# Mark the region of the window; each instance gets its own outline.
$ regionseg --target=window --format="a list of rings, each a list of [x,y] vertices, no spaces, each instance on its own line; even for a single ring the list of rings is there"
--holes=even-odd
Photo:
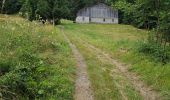
[[[112,22],[114,22],[114,19],[112,19]]]
[[[82,20],[84,21],[85,19],[83,16]]]
[[[103,22],[105,22],[105,18],[103,18]]]

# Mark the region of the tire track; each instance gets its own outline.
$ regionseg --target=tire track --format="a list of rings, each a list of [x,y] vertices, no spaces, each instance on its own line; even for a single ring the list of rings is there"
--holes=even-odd
[[[160,96],[160,94],[155,91],[150,87],[146,85],[143,81],[140,80],[138,76],[134,73],[128,71],[128,69],[129,67],[119,62],[111,57],[111,56],[100,49],[99,49],[92,45],[86,42],[81,40],[83,44],[87,46],[89,48],[93,49],[93,51],[101,55],[106,59],[112,64],[116,66],[117,70],[129,80],[135,89],[135,90],[139,92],[140,94],[144,99],[145,100],[160,100],[164,99]],[[122,91],[121,94],[123,93]]]
[[[77,62],[77,73],[76,71],[77,76],[75,86],[76,87],[75,91],[75,95],[74,96],[75,100],[94,100],[93,97],[93,93],[91,87],[91,85],[87,71],[87,66],[85,61],[83,57],[74,44],[72,44],[68,37],[65,35],[64,31],[64,27],[60,27],[61,31],[62,32],[64,37],[69,44],[69,45],[71,48],[74,56]]]

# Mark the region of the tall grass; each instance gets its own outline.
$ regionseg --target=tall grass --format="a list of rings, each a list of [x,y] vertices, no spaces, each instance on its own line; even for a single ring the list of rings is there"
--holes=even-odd
[[[0,18],[0,98],[3,99],[53,99],[64,100],[73,99],[74,85],[74,62],[72,59],[71,51],[67,43],[57,29],[50,25],[42,25],[36,22],[30,22],[19,17],[15,16],[7,16],[1,15]]]

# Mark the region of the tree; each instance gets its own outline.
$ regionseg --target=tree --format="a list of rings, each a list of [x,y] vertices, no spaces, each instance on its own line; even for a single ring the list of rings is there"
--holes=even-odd
[[[3,11],[5,4],[6,0],[3,0],[2,3],[1,9],[1,13],[3,13]]]
[[[159,21],[159,28],[158,26],[159,30],[159,34],[160,32],[162,36],[161,37],[159,40],[160,42],[161,40],[161,42],[164,46],[165,47],[168,41],[170,44],[170,16],[169,18],[170,14],[170,10],[169,12],[170,6],[170,1],[168,0],[163,0],[160,2],[159,0],[156,2],[159,2],[159,6],[160,6],[159,10],[158,14],[159,12],[159,18],[160,16]]]
[[[1,2],[0,0],[1,8],[1,13],[11,14],[18,13],[18,12],[20,9],[22,5],[25,0],[2,0]]]
[[[20,11],[22,16],[25,17],[31,21],[34,20],[36,20],[36,16],[37,4],[38,0],[26,0],[23,5]]]
[[[132,24],[134,19],[133,16],[134,18],[134,14],[136,6],[131,3],[130,3],[125,0],[118,0],[117,3],[116,1],[114,5],[113,3],[113,7],[118,9],[119,11],[119,22],[121,23],[128,24]]]
[[[42,18],[46,20],[46,19],[50,21],[54,24],[58,24],[60,23],[60,19],[65,18],[70,14],[71,10],[69,8],[69,3],[71,3],[67,0],[39,0],[39,2],[37,4],[37,14],[39,14]]]

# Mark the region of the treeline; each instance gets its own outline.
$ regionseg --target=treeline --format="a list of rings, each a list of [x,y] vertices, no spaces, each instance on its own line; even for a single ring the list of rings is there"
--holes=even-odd
[[[162,26],[163,24],[167,24],[169,19],[166,18],[169,16],[170,16],[169,13],[170,13],[169,8],[170,10],[170,1],[168,0],[117,0],[117,1],[114,5],[114,7],[118,8],[120,11],[120,22],[123,23],[127,24],[131,24],[139,28],[144,28],[149,29],[156,28],[156,27],[161,25]]]
[[[11,14],[18,13],[22,16],[30,20],[30,21],[35,20],[47,20],[52,23],[55,24],[56,24],[60,23],[60,19],[65,18],[74,20],[76,16],[76,12],[80,9],[86,6],[89,6],[98,2],[112,3],[111,2],[111,0],[110,1],[108,0],[1,0],[0,3],[1,14],[2,13],[7,14]]]
[[[150,30],[150,35],[147,42],[142,43],[140,48],[139,48],[141,52],[153,55],[154,57],[155,58],[164,63],[168,62],[170,59],[169,47],[170,43],[170,4],[170,0],[117,0],[115,4],[113,4],[113,6],[119,9],[119,16],[120,22],[126,24],[130,24],[136,26],[136,27]]]
[[[0,0],[0,13],[11,14],[13,14],[19,11],[24,1],[25,0]]]
[[[53,21],[57,24],[61,18],[66,18],[74,20],[76,16],[77,11],[82,8],[86,6],[88,6],[101,2],[107,3],[109,5],[113,5],[114,8],[118,8],[119,10],[120,23],[131,24],[139,28],[144,28],[149,29],[156,28],[158,25],[160,29],[164,30],[168,24],[170,13],[169,8],[170,10],[170,1],[168,0],[1,0],[0,3],[0,7],[1,13],[10,14],[14,14],[19,12],[22,16],[27,18],[30,20],[43,19]]]

